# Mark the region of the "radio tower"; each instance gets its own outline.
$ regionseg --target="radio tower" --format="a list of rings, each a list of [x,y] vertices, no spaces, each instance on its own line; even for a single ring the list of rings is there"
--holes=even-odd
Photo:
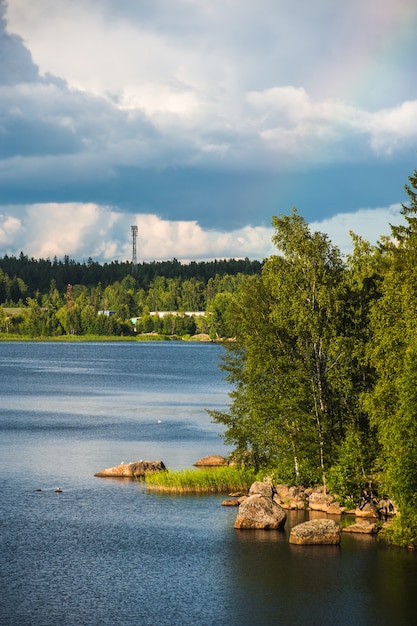
[[[136,273],[137,261],[136,241],[137,239],[138,228],[136,225],[132,225],[131,227],[132,241],[132,273]]]

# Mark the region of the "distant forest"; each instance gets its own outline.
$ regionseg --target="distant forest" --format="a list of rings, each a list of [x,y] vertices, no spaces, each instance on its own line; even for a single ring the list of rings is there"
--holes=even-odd
[[[65,335],[99,335],[114,336],[155,333],[164,336],[184,336],[205,333],[215,338],[233,335],[233,329],[228,327],[226,312],[231,299],[245,280],[261,273],[262,263],[248,259],[182,263],[177,260],[137,264],[113,262],[100,264],[90,259],[82,264],[66,256],[63,260],[33,259],[21,253],[18,258],[6,255],[0,261],[0,333],[4,335],[39,337],[51,337]],[[191,312],[204,312],[206,315],[190,315]],[[164,312],[163,316],[152,314],[156,312]]]
[[[206,283],[217,276],[235,276],[239,274],[249,275],[260,274],[262,266],[261,261],[245,259],[241,260],[231,259],[182,263],[176,259],[164,261],[155,261],[148,263],[140,263],[133,267],[131,262],[113,262],[101,264],[89,258],[86,262],[78,262],[66,256],[62,259],[39,259],[29,258],[22,251],[18,257],[5,255],[0,261],[0,304],[7,302],[17,303],[24,300],[48,293],[52,283],[60,293],[65,292],[68,284],[79,285],[91,288],[100,284],[102,289],[131,275],[134,279],[137,288],[147,290],[156,277],[184,280],[193,279]]]

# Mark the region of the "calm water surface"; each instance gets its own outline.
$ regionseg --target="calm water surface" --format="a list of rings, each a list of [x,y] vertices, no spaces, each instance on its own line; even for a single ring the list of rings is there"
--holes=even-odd
[[[417,554],[380,546],[370,537],[343,536],[341,547],[300,547],[287,544],[290,526],[304,520],[304,513],[290,514],[285,532],[234,531],[235,509],[221,507],[222,496],[172,496],[151,493],[139,482],[94,478],[94,472],[119,463],[142,459],[160,459],[174,469],[191,466],[201,456],[227,453],[216,425],[212,424],[206,410],[226,407],[228,388],[217,365],[222,348],[211,344],[167,343],[88,343],[82,344],[0,343],[0,624],[7,626],[114,626],[201,625],[256,626],[308,624],[406,625],[415,622],[415,595],[417,588]],[[53,492],[58,484],[64,492]]]

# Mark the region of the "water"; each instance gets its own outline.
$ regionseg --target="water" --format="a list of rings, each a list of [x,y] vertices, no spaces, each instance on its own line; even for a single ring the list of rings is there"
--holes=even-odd
[[[211,344],[167,343],[110,343],[84,344],[0,343],[0,624],[7,626],[165,626],[200,625],[257,626],[305,624],[405,625],[415,622],[414,592],[417,587],[417,554],[380,545],[372,538],[343,535],[341,546],[289,546],[288,535],[292,525],[304,520],[304,513],[290,513],[285,532],[234,531],[235,508],[221,507],[222,496],[175,496],[149,493],[141,482],[94,478],[94,472],[124,461],[159,458],[171,468],[190,467],[197,459],[208,454],[226,454],[218,425],[212,424],[205,408],[221,409],[226,405],[228,388],[217,365],[222,348]],[[63,493],[54,493],[59,484]]]

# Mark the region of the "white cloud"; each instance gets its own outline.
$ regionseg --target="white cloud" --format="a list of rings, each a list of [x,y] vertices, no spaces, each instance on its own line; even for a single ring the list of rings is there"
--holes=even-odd
[[[10,243],[8,242],[15,240],[19,235],[22,229],[21,221],[17,218],[10,215],[4,215],[0,214],[0,246],[4,248]]]
[[[99,262],[131,260],[132,249],[130,225],[138,225],[137,256],[139,262],[177,258],[181,261],[204,260],[227,258],[248,258],[261,260],[276,252],[271,240],[273,235],[272,227],[249,226],[229,232],[203,229],[196,221],[170,221],[151,214],[132,215],[115,211],[111,208],[90,203],[86,204],[69,203],[63,204],[52,203],[13,207],[4,207],[0,216],[0,254],[19,255],[21,251],[33,258],[62,258],[66,255],[81,261],[90,257]],[[375,244],[380,236],[390,234],[390,223],[397,224],[401,222],[400,203],[385,208],[363,209],[352,213],[338,214],[330,218],[309,224],[311,229],[327,233],[332,243],[340,248],[343,254],[351,253],[352,247],[349,231],[354,232]]]
[[[0,216],[0,254],[18,255],[21,251],[33,258],[62,258],[64,254],[82,261],[90,257],[101,262],[116,260],[130,260],[132,252],[130,225],[138,225],[137,252],[138,262],[177,258],[182,261],[219,258],[262,258],[272,253],[272,228],[249,227],[228,232],[203,229],[196,221],[170,221],[151,214],[134,215],[115,211],[110,207],[105,207],[90,203],[86,204],[69,203],[61,204],[52,203],[13,207],[3,207],[3,212]]]
[[[364,208],[354,212],[346,213],[339,213],[320,221],[310,223],[311,230],[323,232],[327,234],[334,245],[338,246],[343,254],[349,254],[352,250],[352,242],[349,233],[351,232],[362,237],[366,240],[375,245],[382,235],[386,236],[390,235],[390,224],[397,225],[403,223],[404,219],[400,213],[402,204],[398,203],[387,207],[369,208]]]
[[[417,139],[417,100],[412,101],[407,101],[396,107],[389,109],[383,109],[370,116],[369,123],[369,130],[371,137],[371,144],[376,152],[390,154],[396,149],[400,148],[404,145],[416,145]]]

